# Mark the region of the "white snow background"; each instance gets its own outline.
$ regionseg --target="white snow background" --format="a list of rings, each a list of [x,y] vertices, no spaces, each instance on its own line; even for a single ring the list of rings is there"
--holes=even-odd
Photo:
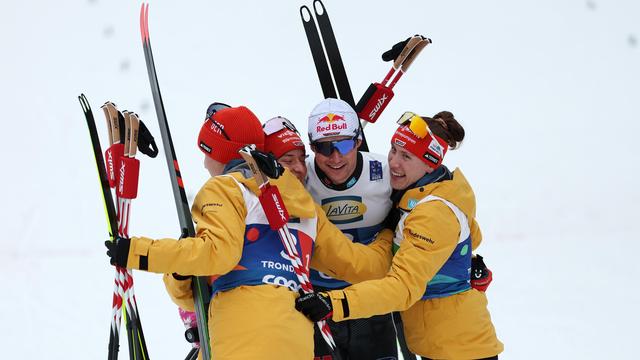
[[[381,81],[391,65],[380,60],[380,54],[398,41],[419,32],[434,39],[395,88],[396,95],[378,123],[365,128],[371,149],[386,154],[396,118],[406,109],[430,116],[443,109],[452,110],[468,132],[462,149],[448,153],[445,164],[461,167],[476,191],[484,242],[479,251],[495,274],[488,293],[492,317],[505,349],[503,359],[636,359],[640,302],[638,254],[638,162],[640,51],[638,46],[640,2],[621,1],[348,1],[325,0],[356,100],[372,81]],[[97,359],[106,358],[114,271],[105,255],[106,225],[89,137],[77,96],[85,92],[94,110],[104,148],[107,128],[99,105],[109,100],[140,115],[162,146],[139,34],[139,2],[133,1],[0,1],[0,97],[2,104],[2,142],[0,269],[2,289],[0,300],[0,359]],[[322,96],[297,8],[311,1],[151,1],[149,20],[152,44],[165,107],[188,195],[192,198],[207,178],[195,140],[208,104],[215,100],[251,108],[262,121],[279,114],[288,117],[304,132],[307,115]],[[135,272],[136,291],[149,351],[153,359],[183,359],[189,349],[177,311],[166,294],[159,275]],[[178,221],[163,153],[157,159],[142,158],[138,198],[133,203],[130,233],[156,237],[178,237]],[[121,356],[126,359],[126,339],[121,339]]]

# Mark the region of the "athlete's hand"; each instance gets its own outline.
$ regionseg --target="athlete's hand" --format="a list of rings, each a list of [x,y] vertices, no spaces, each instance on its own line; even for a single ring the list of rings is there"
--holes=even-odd
[[[276,179],[284,173],[284,167],[280,164],[272,153],[267,153],[257,150],[251,150],[250,154],[253,158],[260,169],[267,177],[271,178]]]
[[[412,38],[418,37],[423,40],[427,40],[430,44],[431,40],[421,35],[417,34],[397,43],[389,50],[388,50],[382,54],[382,60],[386,62],[395,61]]]
[[[295,300],[295,309],[302,313],[312,321],[316,322],[330,318],[333,313],[333,309],[330,298],[326,294],[313,292],[311,293],[303,294]]]
[[[485,292],[492,280],[492,273],[486,266],[483,261],[483,257],[479,255],[475,255],[472,259],[471,284],[474,289]]]
[[[107,254],[110,258],[110,264],[116,266],[125,267],[126,269],[130,245],[130,239],[117,236],[114,241],[109,240],[105,241],[105,245],[107,248]]]

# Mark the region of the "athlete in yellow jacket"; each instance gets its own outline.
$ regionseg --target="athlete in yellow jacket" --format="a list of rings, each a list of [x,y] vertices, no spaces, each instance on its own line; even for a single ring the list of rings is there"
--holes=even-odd
[[[313,357],[313,324],[293,308],[299,284],[276,232],[271,230],[257,197],[259,188],[237,154],[237,150],[245,144],[252,143],[262,146],[264,136],[258,120],[247,108],[240,107],[220,110],[205,122],[199,137],[199,146],[205,153],[205,167],[214,175],[201,189],[195,198],[192,210],[193,218],[197,225],[195,238],[153,240],[145,237],[118,240],[118,244],[108,246],[113,263],[130,268],[159,273],[175,273],[183,275],[213,276],[212,297],[209,309],[209,327],[213,359],[301,359]],[[298,180],[286,170],[284,175],[272,183],[280,188],[285,205],[292,219],[288,225],[294,237],[305,268],[314,267],[333,276],[356,282],[385,274],[390,265],[391,232],[382,232],[377,243],[367,246],[351,243],[326,218],[323,211],[316,205]],[[176,303],[186,310],[193,310],[189,280],[181,281],[165,274],[165,280]]]
[[[432,119],[420,117],[412,113],[406,113],[399,120],[400,126],[392,138],[389,160],[392,187],[396,190],[396,206],[399,211],[394,243],[394,255],[390,271],[381,279],[362,282],[341,290],[303,296],[298,299],[296,307],[313,320],[330,316],[335,321],[368,317],[393,311],[401,311],[407,343],[412,352],[431,359],[495,359],[504,347],[497,337],[487,307],[486,294],[470,287],[471,252],[480,244],[481,234],[475,218],[476,206],[473,190],[460,170],[450,172],[441,162],[449,146],[454,147],[464,138],[464,131],[450,112],[441,112]],[[321,302],[328,296],[331,302]]]

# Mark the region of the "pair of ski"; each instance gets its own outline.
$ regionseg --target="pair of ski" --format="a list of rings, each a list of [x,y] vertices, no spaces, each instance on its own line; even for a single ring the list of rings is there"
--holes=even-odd
[[[135,160],[138,137],[138,118],[136,114],[127,112],[123,114],[119,112],[113,103],[107,102],[102,108],[107,118],[110,146],[106,153],[107,163],[103,157],[94,117],[89,103],[84,94],[80,94],[79,99],[88,127],[101,186],[110,239],[115,242],[116,236],[128,237],[128,228],[131,200],[137,190],[137,175],[134,188],[124,177],[118,177],[119,172],[127,167],[118,166],[119,159],[125,159],[124,163],[132,166],[131,160]],[[158,118],[181,228],[181,237],[194,236],[195,232],[170,133],[159,88],[150,42],[148,27],[148,4],[142,3],[140,17],[140,26],[144,53],[152,92]],[[129,270],[116,266],[115,285],[112,306],[112,314],[108,352],[108,360],[117,360],[119,350],[120,325],[123,312],[125,316],[130,357],[133,360],[149,360],[133,288],[133,279]],[[199,340],[204,360],[210,360],[209,339],[206,314],[209,300],[208,279],[201,277],[193,279],[193,284]],[[154,158],[158,152],[152,137],[148,134],[144,139],[146,147],[140,151]],[[110,188],[117,186],[117,194],[118,212],[114,204]],[[186,359],[197,359],[199,347],[193,347]],[[143,129],[145,125],[139,122]]]
[[[110,146],[105,153],[107,160],[105,164],[94,118],[89,102],[82,93],[79,100],[84,113],[89,131],[102,192],[110,239],[115,242],[116,235],[123,237],[128,237],[131,200],[136,197],[139,163],[135,158],[138,146],[138,135],[141,122],[136,114],[131,112],[120,113],[112,102],[108,102],[102,107],[107,121]],[[134,291],[132,271],[116,266],[108,354],[108,360],[117,360],[119,349],[120,326],[123,312],[125,316],[130,359],[141,360],[149,359]],[[111,187],[116,189],[117,211],[112,198]]]
[[[425,46],[429,44],[431,40],[419,35],[415,35],[409,39],[401,52],[396,58],[392,67],[381,83],[372,83],[357,103],[355,103],[341,56],[328,14],[321,0],[314,0],[312,6],[314,11],[313,15],[307,6],[301,6],[300,14],[324,97],[329,98],[338,98],[345,101],[355,109],[361,119],[365,121],[364,126],[368,122],[375,122],[388,104],[394,94],[392,89],[407,70]],[[363,132],[363,124],[361,130],[363,141],[360,150],[369,151]],[[391,80],[395,72],[395,77]]]
[[[355,103],[346,72],[329,17],[325,7],[321,0],[314,0],[312,4],[313,12],[306,5],[300,6],[300,14],[323,94],[325,98],[337,98],[343,100],[355,109]],[[362,142],[360,148],[363,151],[369,151],[367,142],[362,131],[362,127],[360,124],[360,132],[362,135]]]

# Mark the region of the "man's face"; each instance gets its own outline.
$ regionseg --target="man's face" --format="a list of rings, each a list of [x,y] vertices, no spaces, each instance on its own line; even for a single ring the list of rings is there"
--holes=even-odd
[[[332,136],[315,141],[311,147],[315,154],[315,163],[327,176],[334,184],[342,184],[352,175],[355,170],[357,163],[357,149],[360,144],[360,140],[355,140],[351,137],[347,136]],[[321,146],[326,146],[331,148],[331,153],[328,155],[321,153],[317,148]],[[341,147],[343,151],[348,149],[351,143],[352,148],[343,154],[337,147]],[[342,143],[338,144],[337,141],[345,141]],[[333,143],[333,145],[328,144]]]
[[[307,169],[305,161],[306,155],[304,151],[299,149],[295,149],[287,152],[278,159],[278,160],[283,166],[289,170],[304,184],[307,172]]]

